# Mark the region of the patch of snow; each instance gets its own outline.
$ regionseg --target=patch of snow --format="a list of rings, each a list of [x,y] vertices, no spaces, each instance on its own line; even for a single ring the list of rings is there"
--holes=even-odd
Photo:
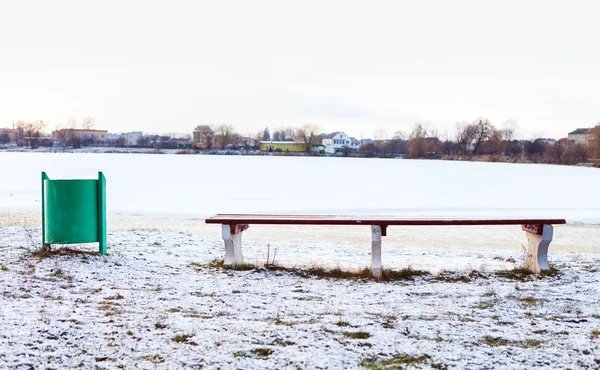
[[[600,258],[598,254],[551,252],[551,263],[562,271],[561,275],[523,282],[497,277],[491,272],[515,266],[507,258],[519,258],[518,250],[390,248],[384,260],[395,266],[427,268],[438,263],[455,267],[462,276],[474,268],[488,273],[467,283],[438,281],[431,277],[392,283],[365,281],[305,278],[278,271],[232,271],[197,266],[223,257],[222,240],[217,236],[158,230],[163,226],[156,224],[157,229],[134,229],[109,232],[108,256],[69,255],[40,259],[30,256],[31,243],[22,226],[0,226],[0,244],[8,246],[0,251],[2,285],[0,299],[0,367],[69,368],[79,366],[161,368],[201,367],[216,368],[360,368],[361,361],[390,359],[396,355],[429,356],[431,363],[457,368],[594,368],[600,360],[600,338],[593,339],[592,331],[600,329]],[[271,244],[271,253],[278,248],[276,261],[298,265],[317,263],[346,268],[363,267],[368,260],[368,247],[343,246],[332,243],[317,244],[301,241]],[[246,240],[243,250],[249,260],[260,264],[267,261],[264,241]],[[352,339],[343,333],[365,332],[366,339]],[[40,229],[27,229],[33,239],[38,241]],[[329,260],[329,248],[342,257]],[[94,251],[94,243],[77,248]]]

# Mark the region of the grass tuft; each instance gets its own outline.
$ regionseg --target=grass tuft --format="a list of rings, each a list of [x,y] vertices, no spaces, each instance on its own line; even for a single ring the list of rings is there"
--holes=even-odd
[[[508,279],[522,281],[526,281],[530,280],[534,273],[528,269],[524,268],[514,268],[516,269],[496,271],[496,276],[501,277]]]
[[[343,336],[347,338],[354,339],[367,339],[371,337],[370,333],[362,331],[358,331],[360,332],[343,332]]]
[[[562,271],[556,268],[552,267],[548,270],[545,270],[541,271],[540,276],[543,277],[557,277],[561,275],[562,275]]]
[[[416,270],[409,266],[400,270],[394,270],[384,269],[382,273],[382,280],[386,281],[403,280],[412,280],[417,277],[420,277],[430,275],[429,271],[421,270]]]
[[[543,341],[534,339],[528,339],[524,341],[512,341],[504,338],[498,337],[493,337],[488,335],[482,338],[482,343],[483,343],[491,347],[508,346],[513,346],[523,348],[532,348],[537,347],[544,343]]]
[[[420,365],[429,365],[429,367],[436,369],[449,369],[446,365],[439,363],[432,362],[431,356],[424,354],[420,356],[416,356],[405,354],[397,354],[389,359],[380,359],[376,357],[364,359],[360,362],[360,365],[368,369],[395,369],[416,368],[420,368]]]
[[[260,358],[266,358],[272,354],[272,350],[268,348],[256,348],[249,351],[252,353],[256,356]]]
[[[537,305],[542,302],[543,302],[543,299],[537,299],[533,297],[525,297],[521,298],[517,298],[517,300],[522,302],[528,307],[532,307]]]
[[[60,278],[68,281],[72,281],[74,279],[70,276],[66,275],[62,269],[56,269],[49,275],[58,278]]]
[[[291,273],[298,276],[306,278],[312,277],[332,279],[344,279],[365,280],[369,280],[373,279],[371,269],[367,267],[359,270],[344,270],[339,267],[331,269],[327,269],[321,266],[312,266],[306,269],[280,266],[281,265],[272,264],[265,268],[270,271],[281,271]],[[416,270],[409,267],[401,270],[392,270],[384,269],[382,275],[382,281],[411,280],[416,277],[429,275],[429,272],[421,270]]]
[[[161,363],[165,361],[165,359],[161,356],[157,354],[150,356],[144,356],[140,358],[141,360],[145,361],[149,361],[153,363]]]
[[[116,295],[104,298],[106,300],[119,300],[124,299],[124,296],[119,293],[117,294]]]
[[[209,262],[205,264],[202,264],[194,262],[190,263],[190,266],[198,268],[211,268],[215,269],[222,268],[224,264],[224,260],[220,259],[214,259]]]
[[[177,342],[175,343],[180,343],[194,345],[194,346],[198,344],[196,343],[195,342],[188,340],[196,334],[192,333],[190,334],[180,334],[173,337],[172,336],[172,341]]]

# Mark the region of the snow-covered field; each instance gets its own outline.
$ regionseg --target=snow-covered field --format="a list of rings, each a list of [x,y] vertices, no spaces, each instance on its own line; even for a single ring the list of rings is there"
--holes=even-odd
[[[600,181],[599,169],[536,165],[364,159],[192,156],[132,154],[74,154],[0,153],[0,368],[203,368],[352,368],[386,366],[429,368],[600,368],[600,198],[593,195]],[[383,266],[395,270],[410,266],[430,273],[410,280],[383,282],[298,276],[290,272],[261,270],[231,271],[209,266],[224,255],[219,226],[205,225],[202,219],[214,213],[248,212],[399,214],[410,216],[532,216],[565,217],[570,224],[555,227],[555,239],[550,248],[550,263],[561,271],[555,276],[536,277],[502,276],[502,272],[521,265],[524,236],[518,227],[409,228],[391,227],[383,243]],[[109,235],[108,256],[73,254],[39,258],[32,255],[40,240],[39,192],[42,169],[52,178],[92,178],[102,169],[108,180]],[[261,266],[267,261],[267,246],[278,264],[287,267],[323,266],[350,269],[368,267],[370,238],[368,227],[314,227],[254,226],[244,233],[244,254],[248,262]],[[94,251],[94,244],[75,247],[81,251]]]
[[[600,170],[592,168],[545,165],[389,159],[293,157],[121,154],[28,153],[0,152],[0,210],[40,210],[40,172],[45,170],[51,179],[70,178],[97,178],[97,171],[103,171],[107,179],[108,208],[110,213],[169,215],[204,217],[217,213],[254,212],[380,214],[423,216],[534,216],[567,218],[571,224],[600,224],[600,197],[594,196],[600,183]]]

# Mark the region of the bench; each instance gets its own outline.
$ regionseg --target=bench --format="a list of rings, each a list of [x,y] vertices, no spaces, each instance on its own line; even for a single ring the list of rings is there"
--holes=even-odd
[[[241,239],[242,234],[251,224],[264,225],[359,225],[370,226],[372,235],[371,266],[373,278],[381,278],[382,274],[381,248],[382,242],[382,237],[387,235],[387,226],[465,226],[520,225],[525,232],[528,240],[528,244],[525,268],[537,274],[544,270],[549,270],[547,255],[548,248],[553,236],[553,224],[566,224],[565,219],[450,219],[390,218],[363,216],[292,215],[263,215],[241,214],[219,214],[204,220],[208,224],[222,224],[222,235],[225,245],[225,251],[224,266],[229,267],[235,267],[244,263],[242,252]]]

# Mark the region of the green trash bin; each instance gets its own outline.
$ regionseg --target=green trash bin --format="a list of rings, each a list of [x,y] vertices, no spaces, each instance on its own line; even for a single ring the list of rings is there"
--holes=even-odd
[[[99,242],[99,254],[106,255],[106,181],[103,174],[99,171],[97,180],[50,180],[44,171],[42,174],[42,243],[43,250],[47,250],[51,244],[70,244]]]

